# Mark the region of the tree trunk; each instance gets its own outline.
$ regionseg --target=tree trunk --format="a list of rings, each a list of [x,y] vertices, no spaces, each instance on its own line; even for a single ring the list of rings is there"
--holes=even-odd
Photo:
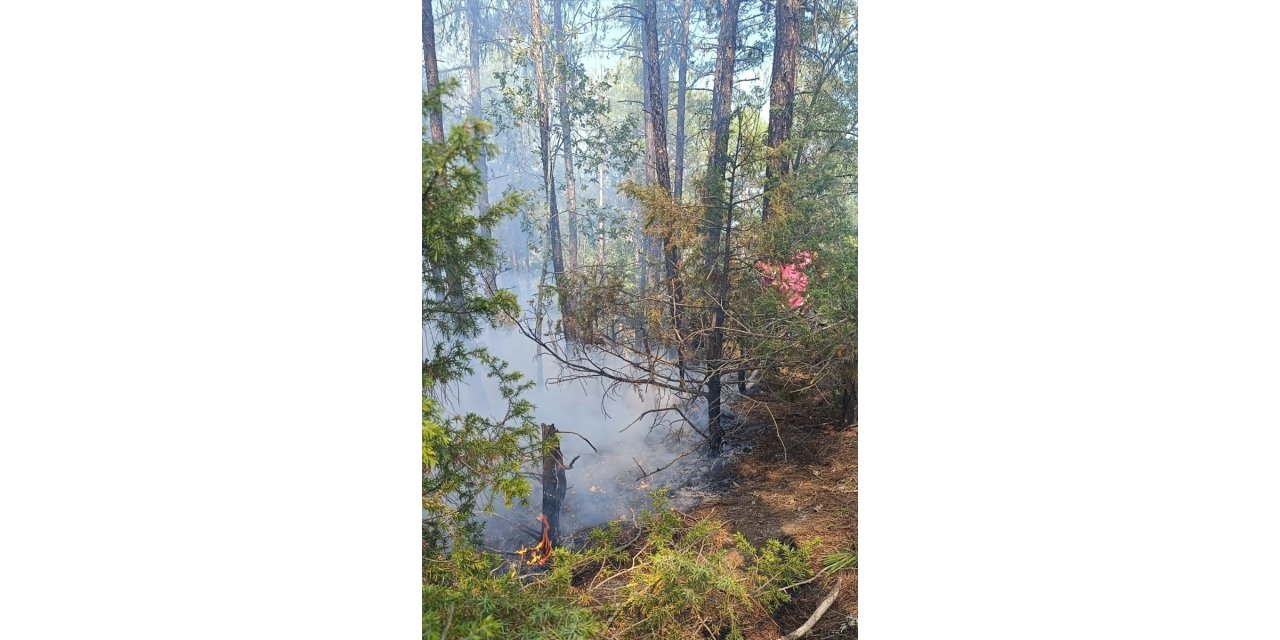
[[[645,124],[646,143],[654,180],[666,193],[671,194],[670,174],[666,142],[666,111],[663,97],[661,72],[659,60],[658,38],[656,16],[656,8],[657,0],[642,0],[644,5],[643,54],[649,105],[646,115]]]
[[[711,436],[711,447],[713,452],[718,453],[721,449],[725,433],[722,417],[722,389],[721,378],[724,366],[723,352],[726,312],[730,283],[728,276],[731,250],[733,207],[729,206],[725,211],[724,243],[720,252],[722,259],[715,275],[718,287],[716,305],[713,311],[712,331],[708,347],[707,366],[710,375],[708,379],[708,430]]]
[[[542,513],[547,519],[549,537],[552,548],[560,546],[560,514],[567,490],[565,467],[563,457],[558,440],[558,432],[553,424],[541,424],[543,445],[542,464]]]
[[[422,33],[426,79],[428,91],[434,91],[439,86],[436,52],[434,21],[432,6],[432,0],[422,0]],[[441,109],[435,108],[430,111],[429,117],[431,137],[434,142],[442,142],[444,138],[443,122]]]
[[[482,86],[480,60],[481,24],[481,7],[480,0],[467,0],[468,24],[469,29],[468,46],[469,62],[468,69],[471,111],[472,118],[479,119],[483,117]],[[481,185],[476,202],[477,211],[479,215],[485,214],[489,207],[488,183],[489,179],[489,170],[486,153],[482,149],[475,162],[480,178]],[[482,274],[486,290],[491,293],[497,290],[496,275],[493,268],[486,268]],[[484,237],[492,237],[492,229],[486,226],[480,231]]]
[[[536,86],[539,133],[539,147],[542,164],[544,187],[549,209],[548,233],[551,247],[554,282],[559,288],[564,270],[554,176],[552,165],[550,141],[550,123],[546,72],[545,67],[545,51],[542,35],[542,22],[540,13],[539,0],[531,0],[531,25],[533,36],[533,58]],[[563,296],[558,294],[561,310],[564,311]]]
[[[542,329],[543,325],[545,304],[544,297],[547,271],[547,261],[543,258],[535,295],[535,328],[534,333],[541,340],[543,333]],[[539,357],[543,351],[541,342],[536,342],[534,360],[536,364],[536,383],[538,387],[543,387],[544,381],[543,358]]]
[[[713,452],[719,452],[723,444],[724,428],[722,417],[722,379],[725,317],[729,288],[728,268],[731,255],[732,210],[730,193],[726,197],[725,174],[728,163],[728,141],[732,99],[739,0],[723,0],[716,61],[713,79],[713,102],[708,154],[709,162],[703,190],[704,219],[707,233],[704,245],[705,260],[715,287],[716,296],[712,314],[712,326],[706,354],[707,371],[708,430],[711,438],[710,446]],[[722,228],[724,232],[723,246],[720,241]]]
[[[657,180],[656,163],[653,158],[652,147],[649,138],[649,115],[651,111],[651,97],[648,87],[649,52],[645,47],[645,36],[646,30],[643,19],[644,12],[643,5],[645,0],[637,0],[641,3],[640,12],[642,16],[639,46],[642,54],[637,81],[642,97],[642,130],[646,140],[645,167],[647,182],[653,185]],[[645,296],[651,284],[657,281],[657,266],[662,261],[657,252],[658,248],[649,232],[641,213],[638,265],[638,287],[640,296]]]
[[[858,360],[856,350],[852,357],[852,362],[846,366],[847,370],[844,383],[845,387],[842,393],[841,426],[848,426],[857,422],[858,402],[858,380],[857,376]]]
[[[688,60],[689,56],[689,22],[692,0],[683,0],[682,12],[677,87],[674,175],[674,197],[677,203],[682,201],[685,159],[685,127]]]
[[[571,271],[576,271],[579,264],[578,258],[577,206],[570,110],[568,99],[566,75],[570,66],[570,60],[567,54],[566,38],[563,27],[563,0],[553,0],[553,36],[555,41],[557,64],[557,97],[559,104],[565,174],[567,225],[567,238],[568,266]]]
[[[656,10],[657,0],[643,0],[643,53],[650,107],[646,115],[646,144],[651,161],[652,174],[664,197],[671,197],[671,185],[666,142],[666,111],[662,88],[663,83],[660,72]],[[683,369],[682,347],[680,343],[681,323],[680,314],[683,292],[677,272],[679,260],[678,247],[668,232],[663,238],[664,270],[671,302],[670,312],[675,333],[678,365]]]
[[[669,117],[670,103],[670,64],[673,38],[672,31],[672,7],[662,0],[655,0],[656,19],[662,28],[659,38],[658,54],[660,82],[659,86],[661,110],[664,127],[663,145],[670,159],[670,142],[665,125]]]
[[[778,197],[777,188],[780,181],[784,179],[789,171],[789,164],[783,154],[777,150],[791,138],[798,55],[799,26],[801,9],[800,0],[777,0],[775,15],[776,32],[770,91],[770,109],[767,142],[770,152],[766,166],[766,189],[763,200],[762,223],[766,223],[776,212]]]
[[[729,199],[724,194],[724,176],[728,162],[728,139],[731,111],[739,6],[739,0],[722,0],[720,25],[717,48],[717,55],[713,76],[713,96],[708,155],[708,166],[704,191],[705,222],[707,234],[704,247],[705,260],[709,271],[715,265],[722,223],[721,213],[727,208]]]
[[[605,167],[602,162],[599,166],[599,179],[598,183],[599,191],[599,197],[598,206],[599,210],[598,231],[597,264],[597,277],[600,284],[603,284],[605,279],[605,267],[606,245],[604,207],[604,197]]]

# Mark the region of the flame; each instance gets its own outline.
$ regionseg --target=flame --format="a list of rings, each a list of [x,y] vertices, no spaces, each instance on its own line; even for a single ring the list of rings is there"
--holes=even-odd
[[[540,513],[536,518],[542,525],[542,535],[538,544],[530,548],[523,547],[516,552],[521,558],[531,565],[543,565],[550,559],[552,549],[549,534],[549,524],[545,515]]]
[[[590,492],[597,493],[605,493],[605,490],[594,485],[589,488]]]

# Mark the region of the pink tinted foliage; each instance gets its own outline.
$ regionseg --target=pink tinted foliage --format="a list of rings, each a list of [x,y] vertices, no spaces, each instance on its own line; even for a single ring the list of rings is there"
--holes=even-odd
[[[760,280],[762,285],[776,287],[784,297],[787,307],[795,310],[805,303],[804,295],[809,282],[808,275],[802,270],[812,265],[818,254],[814,251],[803,251],[795,254],[789,263],[778,264],[760,260],[756,261],[754,266],[762,275]]]

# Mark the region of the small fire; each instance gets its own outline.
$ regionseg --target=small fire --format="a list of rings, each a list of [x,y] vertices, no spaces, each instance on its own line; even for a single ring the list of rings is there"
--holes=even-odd
[[[589,488],[590,492],[595,493],[605,493],[605,490],[594,485]]]
[[[549,534],[549,524],[545,515],[540,513],[536,518],[542,525],[542,535],[538,544],[530,548],[523,547],[516,552],[524,561],[531,565],[542,565],[546,563],[551,556],[552,549]]]

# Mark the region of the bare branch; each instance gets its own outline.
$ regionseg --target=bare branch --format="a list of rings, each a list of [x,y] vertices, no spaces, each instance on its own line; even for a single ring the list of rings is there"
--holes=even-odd
[[[643,475],[635,479],[638,481],[642,480],[646,477],[656,474],[670,467],[681,459],[693,453],[693,450],[687,450],[679,455],[670,462],[663,466],[653,471],[645,473],[643,467],[640,467],[638,460],[637,462],[633,456],[633,460],[640,469]]]
[[[811,630],[825,613],[835,600],[840,590],[842,583],[842,578],[838,577],[834,588],[822,602],[806,622],[794,631],[779,640],[796,640],[803,636]]]
[[[585,437],[578,433],[572,431],[562,430],[558,430],[559,433],[564,433],[571,434],[577,436],[583,440],[591,447],[594,452],[599,453],[598,449]],[[576,460],[577,456],[573,459]],[[572,466],[572,462],[570,466]]]

